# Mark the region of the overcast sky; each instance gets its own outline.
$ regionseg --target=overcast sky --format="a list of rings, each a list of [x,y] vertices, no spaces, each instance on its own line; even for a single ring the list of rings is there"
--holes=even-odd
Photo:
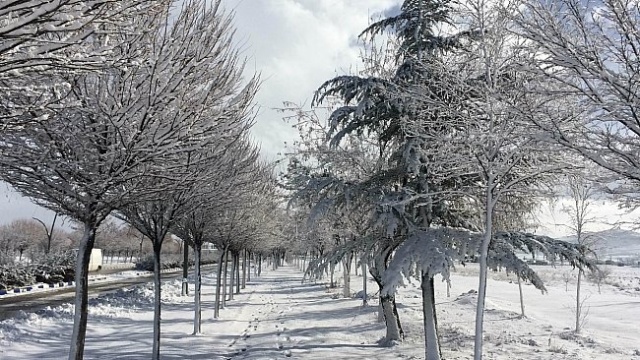
[[[255,140],[260,144],[264,156],[270,160],[275,160],[285,141],[291,141],[294,137],[293,129],[282,121],[282,116],[273,109],[282,106],[283,100],[309,105],[314,90],[325,81],[336,75],[347,73],[358,64],[359,45],[356,37],[368,24],[372,16],[398,11],[401,0],[222,0],[224,8],[235,11],[236,40],[247,60],[247,73],[261,72],[262,84],[257,100],[260,110],[253,132]],[[54,215],[8,189],[8,185],[0,184],[0,225],[16,219],[38,217],[48,223]]]

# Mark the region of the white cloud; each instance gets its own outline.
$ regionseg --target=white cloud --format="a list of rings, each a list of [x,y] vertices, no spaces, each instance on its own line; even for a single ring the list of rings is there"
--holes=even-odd
[[[309,105],[314,91],[325,81],[337,75],[346,73],[357,65],[360,48],[356,40],[358,35],[369,23],[371,17],[397,7],[401,0],[228,0],[223,2],[226,8],[235,10],[235,25],[237,29],[237,40],[245,50],[243,54],[249,58],[247,70],[261,72],[263,84],[257,99],[261,109],[253,132],[257,141],[262,144],[263,154],[271,159],[283,148],[283,142],[294,138],[293,129],[282,121],[282,116],[272,109],[281,106],[284,100]]]

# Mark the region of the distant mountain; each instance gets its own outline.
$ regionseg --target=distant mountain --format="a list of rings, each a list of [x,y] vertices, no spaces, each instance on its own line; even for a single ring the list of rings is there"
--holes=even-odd
[[[596,252],[601,260],[614,259],[632,257],[640,257],[640,233],[630,230],[616,228],[597,232],[590,232],[585,234],[588,243],[592,244],[590,247]],[[559,239],[566,241],[576,243],[576,236],[570,236]]]

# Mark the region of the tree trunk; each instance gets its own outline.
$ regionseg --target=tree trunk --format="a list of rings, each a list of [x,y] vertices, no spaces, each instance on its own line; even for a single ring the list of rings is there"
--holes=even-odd
[[[582,312],[581,291],[582,269],[579,269],[577,280],[576,297],[576,319],[575,332],[578,333],[581,331],[581,320]]]
[[[399,315],[396,302],[395,300],[395,296],[393,296],[391,300],[392,308],[393,313],[396,321],[396,326],[398,327],[401,338],[404,339],[404,333],[401,322],[400,321]]]
[[[235,256],[235,261],[236,265],[235,267],[236,271],[235,278],[236,282],[235,283],[236,289],[235,294],[240,294],[241,281],[240,276],[240,254],[238,251]]]
[[[196,243],[194,246],[194,256],[195,264],[194,268],[195,276],[195,293],[194,295],[195,299],[194,304],[195,302],[194,330],[194,335],[201,334],[201,271],[200,267],[201,255],[201,245]]]
[[[302,261],[303,259],[302,264],[302,271],[305,272],[306,272],[306,264],[307,256],[307,252],[305,252]]]
[[[242,281],[241,288],[244,289],[246,288],[247,265],[247,251],[245,250],[243,251],[242,264]]]
[[[364,262],[365,257],[363,256],[361,259],[362,272],[363,282],[363,306],[365,306],[368,304],[367,287],[367,266],[365,260]]]
[[[154,240],[154,310],[153,333],[152,360],[160,360],[160,349],[161,327],[161,244],[157,244]]]
[[[483,325],[485,301],[486,297],[487,279],[487,264],[488,250],[492,234],[492,217],[493,199],[490,185],[493,184],[493,179],[490,179],[487,186],[485,202],[485,234],[481,245],[479,263],[480,268],[478,294],[477,297],[476,320],[475,327],[474,352],[474,360],[482,360],[483,336]]]
[[[358,271],[357,260],[357,256],[354,256],[354,258],[355,268],[354,266],[355,275],[358,276]]]
[[[434,278],[428,274],[422,274],[421,285],[423,304],[423,319],[424,327],[425,349],[425,360],[441,360],[441,355],[437,325],[437,315],[435,307],[435,291]]]
[[[247,253],[247,282],[251,281],[251,260],[252,254],[249,250]]]
[[[222,272],[224,257],[226,249],[221,252],[217,270],[216,286],[215,299],[214,314],[214,318],[218,318],[220,313],[221,301],[221,296],[222,290],[221,292],[222,280]]]
[[[228,267],[228,263],[229,251],[227,248],[224,253],[224,259],[223,264],[222,264],[224,268],[223,271],[223,280],[221,308],[223,308],[226,306],[227,296],[227,285]]]
[[[382,304],[382,300],[381,302],[379,298],[378,307],[378,311],[377,322],[379,322],[380,323],[385,321],[385,319],[384,310]]]
[[[96,228],[99,224],[85,223],[83,236],[79,245],[75,269],[75,280],[76,284],[75,289],[74,321],[68,360],[83,360],[87,324],[88,308],[88,270],[91,254],[95,241]]]
[[[351,297],[350,280],[350,273],[353,256],[352,252],[351,254],[347,254],[345,259],[343,262],[343,271],[344,281],[343,296],[348,298]]]
[[[262,269],[262,254],[259,254],[258,261],[258,277],[262,276],[261,275]]]
[[[379,319],[381,313],[386,328],[385,343],[389,344],[394,341],[402,341],[404,335],[400,321],[395,304],[395,300],[394,296],[383,293],[384,284],[382,283],[381,274],[378,267],[383,265],[383,261],[378,260],[373,262],[374,266],[370,268],[371,275],[378,285],[380,295],[379,296],[379,305],[381,310],[379,313]]]
[[[186,242],[184,242],[183,247],[183,257],[182,286],[182,290],[181,295],[183,296],[187,296],[189,295],[188,284],[188,253],[189,247]]]
[[[335,263],[331,263],[330,266],[330,288],[335,288],[336,286],[335,281],[334,283],[334,279],[335,265],[336,267]]]
[[[517,275],[518,286],[519,288],[519,293],[521,309],[521,317],[526,317],[525,313],[525,309],[523,295],[522,284],[521,279],[519,275]]]
[[[390,343],[393,341],[402,341],[402,330],[399,324],[399,320],[397,317],[397,313],[394,309],[394,297],[389,295],[380,295],[380,301],[383,311],[386,330],[385,342]]]
[[[231,253],[231,270],[229,276],[230,276],[229,283],[229,287],[228,292],[229,296],[229,300],[233,300],[234,298],[235,275],[236,271],[236,257],[235,253]]]

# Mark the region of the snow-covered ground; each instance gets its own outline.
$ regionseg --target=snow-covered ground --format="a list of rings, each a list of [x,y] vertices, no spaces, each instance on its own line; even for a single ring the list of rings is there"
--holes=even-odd
[[[23,296],[35,293],[57,291],[62,287],[66,288],[71,287],[75,287],[75,282],[60,282],[62,283],[52,285],[41,283],[37,283],[26,286],[20,286],[20,293],[14,293],[11,288],[6,294],[0,295],[0,299],[3,299]],[[140,277],[149,277],[153,276],[153,272],[140,270],[126,270],[106,275],[98,274],[89,274],[89,283],[95,283],[114,282],[119,280]],[[161,271],[164,273],[181,271],[181,269],[166,269]]]
[[[222,311],[220,319],[213,320],[214,276],[204,276],[203,336],[192,336],[192,297],[180,297],[180,280],[166,282],[163,287],[163,317],[162,356],[166,359],[279,359],[288,357],[298,359],[385,359],[396,358],[415,359],[423,357],[421,301],[417,284],[400,289],[398,299],[399,312],[407,337],[404,343],[392,348],[379,347],[377,342],[384,334],[383,325],[376,322],[377,300],[362,308],[360,299],[340,298],[341,288],[327,289],[325,284],[301,283],[301,273],[293,266],[286,266],[275,271],[264,272],[262,278],[256,279]],[[633,359],[640,346],[637,320],[640,316],[640,292],[629,286],[621,291],[617,272],[611,272],[609,284],[602,285],[602,295],[593,284],[585,283],[589,313],[584,333],[579,336],[571,334],[574,284],[570,283],[567,291],[562,277],[555,275],[569,269],[540,268],[544,278],[549,278],[549,293],[544,295],[529,285],[524,286],[527,318],[519,318],[518,286],[503,274],[495,274],[489,284],[486,321],[486,359]],[[152,291],[149,285],[105,295],[91,301],[85,359],[144,359],[149,357],[151,347]],[[35,314],[26,314],[0,323],[0,359],[59,359],[65,357],[71,331],[72,309],[69,304]],[[449,359],[472,359],[475,294],[468,292],[477,287],[474,264],[453,272],[451,297],[447,298],[445,282],[437,285],[438,311],[444,358]],[[640,278],[640,269],[618,269],[628,284]],[[361,277],[352,275],[352,291],[361,290]],[[371,282],[368,290],[376,288]]]

